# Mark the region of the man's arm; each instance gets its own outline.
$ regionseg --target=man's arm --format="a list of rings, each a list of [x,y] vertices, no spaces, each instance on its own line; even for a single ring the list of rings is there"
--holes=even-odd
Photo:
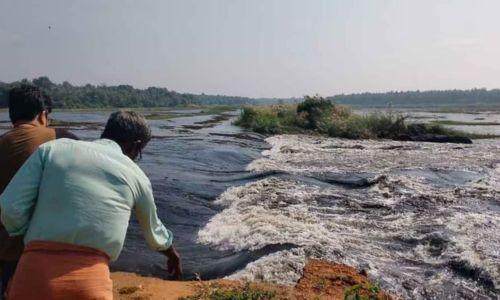
[[[36,201],[38,194],[39,186],[43,170],[43,150],[39,148],[38,150],[34,152],[18,171],[6,188],[0,197],[1,219],[3,224],[10,236],[16,236],[23,235],[27,230]]]
[[[167,268],[168,272],[173,275],[173,278],[180,279],[182,272],[180,256],[178,254],[174,246],[172,245],[173,237],[172,233],[166,228],[158,217],[157,212],[156,205],[155,205],[150,182],[149,181],[141,187],[141,195],[137,200],[135,204],[135,212],[138,220],[143,230],[145,238],[150,248],[160,252],[168,257]]]
[[[172,275],[173,279],[181,279],[182,273],[182,268],[180,255],[177,252],[173,244],[165,251],[159,251],[163,254],[168,257],[167,266],[167,272]]]

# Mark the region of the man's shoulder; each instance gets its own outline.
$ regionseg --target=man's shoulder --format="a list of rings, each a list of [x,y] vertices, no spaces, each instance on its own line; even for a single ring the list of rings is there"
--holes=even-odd
[[[33,137],[37,137],[41,140],[48,140],[46,141],[54,140],[56,137],[56,132],[54,128],[52,128],[41,126],[37,126],[32,128],[31,134]]]
[[[23,128],[13,128],[4,133],[0,137],[0,143],[1,147],[5,147],[10,148],[15,147],[18,151],[21,149],[36,149],[40,145],[52,140],[55,138],[55,130],[42,127],[25,127]]]
[[[123,175],[131,181],[129,182],[137,184],[143,188],[150,186],[150,181],[148,177],[136,162],[123,153],[120,149],[116,149],[109,144],[102,140],[98,140],[91,143],[95,144],[98,147],[104,147],[107,154],[111,160],[117,163],[115,166],[115,170]]]
[[[41,147],[52,147],[56,146],[67,145],[72,144],[78,142],[82,142],[82,141],[65,138],[60,138],[58,139],[53,139],[47,142],[40,146]]]
[[[132,160],[124,155],[125,156],[127,161],[130,168],[129,169],[135,176],[138,180],[140,182],[144,184],[145,184],[149,183],[149,179],[142,169]]]
[[[15,134],[14,130],[12,129],[9,130],[0,135],[0,142],[4,142],[7,141],[12,138]]]
[[[59,149],[63,151],[70,151],[72,150],[68,148],[70,148],[74,149],[76,147],[87,147],[88,142],[83,141],[79,140],[75,140],[70,138],[61,138],[57,139],[53,139],[46,142],[40,145],[39,147],[42,151],[51,150],[55,150]]]

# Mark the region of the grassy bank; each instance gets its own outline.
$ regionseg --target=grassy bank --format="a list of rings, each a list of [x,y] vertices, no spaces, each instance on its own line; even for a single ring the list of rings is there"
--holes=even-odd
[[[235,124],[254,131],[265,134],[304,133],[313,133],[351,139],[399,139],[403,136],[437,135],[458,136],[473,138],[487,138],[495,136],[471,134],[447,128],[439,124],[419,124],[406,122],[406,117],[401,114],[389,112],[385,113],[374,113],[366,115],[354,114],[349,106],[334,104],[319,96],[311,97],[306,96],[304,102],[297,105],[282,105],[263,107],[247,107],[243,109]]]

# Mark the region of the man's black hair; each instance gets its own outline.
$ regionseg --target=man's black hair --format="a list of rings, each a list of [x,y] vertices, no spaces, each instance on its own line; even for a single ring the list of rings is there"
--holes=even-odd
[[[108,120],[104,131],[102,134],[101,138],[109,139],[121,144],[128,142],[133,143],[139,142],[144,146],[148,143],[151,138],[151,130],[145,118],[138,113],[131,111],[119,111],[111,114]]]
[[[12,123],[19,121],[31,121],[40,113],[44,111],[51,112],[52,108],[52,99],[37,86],[24,84],[20,86],[12,88],[9,93],[9,115]]]

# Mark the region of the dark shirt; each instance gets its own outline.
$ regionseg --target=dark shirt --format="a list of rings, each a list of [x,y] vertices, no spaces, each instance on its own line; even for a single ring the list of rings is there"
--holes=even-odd
[[[57,138],[64,137],[75,139],[77,137],[63,129],[56,129],[30,124],[22,124],[9,131],[0,137],[0,195],[18,170],[23,164],[40,145]],[[23,250],[23,237],[10,238],[0,222],[0,261],[11,261],[18,260]]]

